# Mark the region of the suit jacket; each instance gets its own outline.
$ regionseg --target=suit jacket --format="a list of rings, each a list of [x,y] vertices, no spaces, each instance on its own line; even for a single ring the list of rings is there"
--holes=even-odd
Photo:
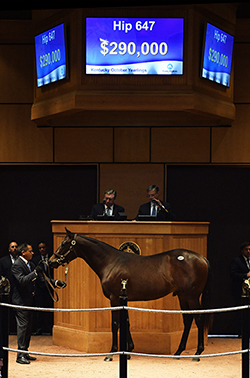
[[[35,266],[30,260],[31,273],[26,263],[19,257],[15,262],[12,267],[12,271],[14,286],[13,288],[12,303],[18,305],[28,306],[32,306],[33,303],[33,299],[35,291],[35,282],[37,275],[34,270]]]
[[[105,211],[105,206],[103,203],[99,203],[92,206],[91,212],[89,216],[90,219],[97,220],[97,215],[103,215]],[[114,218],[115,220],[119,220],[119,215],[118,213],[126,211],[124,209],[124,208],[116,204],[114,204],[113,211]]]
[[[161,201],[162,205],[169,211],[167,212],[163,209],[161,207],[157,213],[156,221],[170,221],[175,220],[175,216],[171,209],[171,205],[167,202],[165,202]],[[150,211],[151,203],[150,201],[146,203],[141,205],[139,209],[138,213],[136,217],[136,220],[140,220],[138,219],[138,215],[150,215]]]
[[[247,279],[247,274],[249,271],[247,264],[243,255],[240,255],[236,257],[231,261],[230,269],[230,273],[232,280],[232,292],[233,296],[238,297],[240,298],[242,293],[242,288],[243,280]]]
[[[12,298],[13,288],[13,277],[11,272],[12,266],[13,265],[12,262],[10,255],[11,254],[8,254],[0,259],[0,276],[3,276],[9,279],[10,283],[10,299]]]
[[[36,296],[38,296],[46,290],[46,293],[48,293],[47,289],[43,276],[39,274],[39,279],[36,280]],[[54,272],[52,268],[49,266],[47,267],[48,271],[46,271],[46,275],[52,279],[51,282],[54,283],[53,276],[54,276]],[[32,261],[36,267],[41,260],[42,260],[42,256],[40,254],[33,257]],[[51,256],[52,255],[48,255],[48,260]]]

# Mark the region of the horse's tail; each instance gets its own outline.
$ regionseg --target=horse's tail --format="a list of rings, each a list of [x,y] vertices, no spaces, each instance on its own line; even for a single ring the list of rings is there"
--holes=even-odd
[[[209,261],[205,258],[205,260],[208,266],[208,276],[206,284],[204,289],[202,295],[201,301],[202,309],[209,309],[213,308],[212,287],[212,274],[210,265]],[[211,313],[204,313],[204,318],[203,316],[204,322],[204,326],[205,330],[209,331],[211,329],[213,322],[213,314]]]

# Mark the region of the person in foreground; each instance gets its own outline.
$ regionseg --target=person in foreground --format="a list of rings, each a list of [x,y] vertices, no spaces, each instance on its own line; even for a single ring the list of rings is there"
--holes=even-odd
[[[136,217],[136,221],[140,219],[139,215],[146,215],[155,216],[157,221],[171,221],[175,220],[175,216],[171,209],[171,205],[167,202],[163,202],[163,201],[159,199],[160,194],[159,187],[156,185],[150,185],[147,189],[147,196],[149,200],[147,203],[141,205],[139,209],[138,213]]]
[[[12,303],[19,306],[32,306],[35,293],[35,282],[37,278],[43,280],[43,262],[39,262],[36,267],[31,261],[34,253],[31,244],[25,243],[19,247],[20,256],[15,262],[12,267],[13,282],[14,286],[13,288]],[[31,356],[27,353],[29,347],[32,330],[32,311],[21,309],[16,309],[15,313],[17,325],[17,332],[18,350],[24,351],[26,352],[18,352],[16,362],[22,364],[30,364],[30,361],[36,360],[36,358]],[[55,287],[66,288],[66,282],[51,280],[51,282]]]

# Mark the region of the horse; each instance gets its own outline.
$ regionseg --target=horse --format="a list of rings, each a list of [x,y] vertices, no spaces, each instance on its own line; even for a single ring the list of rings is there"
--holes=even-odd
[[[185,249],[176,249],[148,256],[144,256],[119,250],[101,241],[85,236],[73,233],[66,229],[66,236],[49,260],[50,267],[55,268],[67,264],[78,257],[82,258],[99,277],[104,295],[110,300],[111,307],[118,306],[121,287],[121,280],[127,279],[127,301],[145,301],[158,299],[171,293],[178,298],[182,310],[199,310],[203,308],[209,308],[210,302],[210,268],[208,260],[196,252]],[[209,328],[211,324],[211,313],[198,314],[200,315],[183,314],[184,329],[179,346],[174,355],[180,355],[185,349],[191,326],[194,318],[198,331],[198,343],[196,355],[200,355],[204,350],[204,330]],[[112,310],[112,344],[111,353],[117,352],[118,346],[119,312]],[[130,352],[135,348],[131,335],[128,321],[128,351]]]

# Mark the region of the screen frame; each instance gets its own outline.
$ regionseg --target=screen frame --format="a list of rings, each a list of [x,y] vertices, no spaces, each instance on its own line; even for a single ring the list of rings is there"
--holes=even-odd
[[[207,21],[204,25],[203,36],[202,52],[201,56],[200,75],[201,79],[203,79],[209,82],[214,83],[218,85],[222,88],[229,88],[231,87],[232,73],[233,60],[234,36],[226,31],[225,31],[220,27],[218,27],[210,22]],[[227,34],[233,37],[233,43],[231,57],[230,76],[230,78],[229,85],[225,85],[214,80],[209,79],[208,77],[204,77],[203,74],[204,63],[205,53],[205,49],[207,38],[207,28],[208,24],[212,26],[217,28]]]
[[[69,79],[69,62],[68,49],[68,45],[67,40],[68,42],[67,33],[67,25],[65,22],[61,22],[49,28],[46,28],[45,30],[34,36],[34,42],[35,58],[35,62],[36,82],[36,87],[37,89],[46,87],[54,84],[54,86],[56,82],[58,84],[61,83],[65,83],[65,80]],[[39,86],[38,85],[37,66],[37,54],[35,38],[40,35],[44,33],[46,33],[52,29],[57,27],[61,25],[63,25],[64,44],[65,56],[66,74],[64,78],[55,80],[56,81],[51,81],[48,83],[43,84]]]
[[[141,16],[135,17],[136,16],[130,17],[117,17],[117,19],[122,20],[146,20],[155,19],[153,20],[162,19],[177,19],[182,20],[182,58],[180,61],[182,65],[182,72],[177,74],[163,73],[142,74],[138,73],[121,74],[112,72],[108,73],[108,75],[105,73],[98,73],[92,72],[94,73],[87,72],[87,65],[88,67],[87,58],[87,46],[88,42],[87,37],[88,36],[87,29],[87,19],[111,19],[115,17],[102,17],[87,16],[85,19],[85,52],[84,56],[85,60],[84,75],[91,77],[92,76],[116,76],[122,77],[133,76],[144,76],[151,77],[153,76],[177,78],[184,77],[185,73],[185,62],[186,58],[185,47],[186,22],[185,16],[180,16],[158,17],[144,17],[146,16],[140,17]],[[119,63],[113,65],[119,66]],[[158,61],[154,61],[157,63],[162,61]],[[125,65],[128,63],[124,63],[121,65]],[[107,66],[109,65],[107,62]]]

